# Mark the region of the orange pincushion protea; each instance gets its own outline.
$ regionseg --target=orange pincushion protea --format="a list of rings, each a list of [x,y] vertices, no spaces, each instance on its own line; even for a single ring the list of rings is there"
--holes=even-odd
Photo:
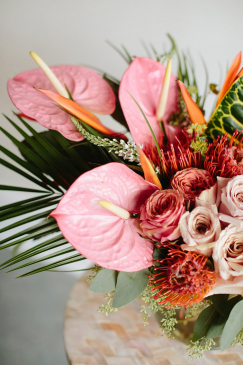
[[[161,299],[158,304],[165,304],[165,307],[171,308],[177,305],[180,306],[184,305],[184,306],[188,307],[195,303],[202,301],[207,293],[212,289],[216,279],[215,272],[208,267],[207,264],[208,258],[204,255],[192,251],[186,252],[181,250],[179,246],[175,246],[169,250],[168,257],[164,259],[156,260],[161,265],[154,269],[155,273],[151,275],[150,285],[153,285],[153,291],[157,291],[153,298],[157,299]]]
[[[226,134],[218,138],[209,145],[205,156],[204,168],[214,177],[219,176],[229,178],[239,175],[243,175],[243,148],[242,144],[243,138],[241,133],[236,130],[228,143],[228,135]]]

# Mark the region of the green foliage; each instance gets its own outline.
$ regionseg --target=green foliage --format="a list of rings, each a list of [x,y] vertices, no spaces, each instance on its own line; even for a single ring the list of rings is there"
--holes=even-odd
[[[208,123],[206,133],[209,138],[213,140],[216,139],[220,135],[228,134],[229,139],[237,129],[240,133],[243,128],[243,75],[235,81],[229,90],[224,97],[219,105],[214,112],[209,122]]]
[[[145,289],[148,283],[149,277],[148,278],[149,272],[148,268],[137,272],[120,272],[118,276],[117,281],[113,302],[113,307],[118,308],[123,306],[127,304],[137,298]]]
[[[207,300],[210,300],[213,304],[215,308],[221,315],[225,315],[225,310],[227,303],[229,295],[227,294],[217,294],[215,295],[214,295],[207,297]]]
[[[220,344],[221,350],[223,351],[229,347],[234,340],[238,333],[242,330],[243,326],[243,300],[240,300],[233,308],[231,312],[223,330],[223,331]]]
[[[209,351],[215,343],[212,339],[205,338],[201,338],[201,339],[195,342],[191,341],[191,344],[187,347],[187,351],[189,358],[189,360],[194,360],[202,357],[205,351]]]
[[[185,318],[186,319],[197,316],[199,313],[207,307],[209,306],[209,302],[206,300],[204,300],[204,301],[196,303],[191,306],[187,308]]]
[[[169,34],[167,34],[167,36],[169,39],[171,43],[171,47],[170,51],[161,55],[158,60],[160,62],[163,64],[168,62],[168,60],[172,58],[176,52],[177,51],[177,47],[175,41],[171,35]]]
[[[146,325],[148,324],[148,320],[150,316],[151,311],[155,313],[159,312],[161,316],[161,324],[160,326],[162,335],[166,334],[169,338],[173,338],[173,331],[175,330],[175,326],[177,322],[176,315],[176,311],[179,307],[176,306],[167,310],[164,305],[158,304],[162,298],[157,299],[153,298],[157,291],[152,291],[153,286],[148,285],[142,295],[142,299],[146,305],[141,305],[142,321],[143,324]]]
[[[138,107],[142,114],[149,128],[151,133],[157,150],[159,156],[160,162],[162,158],[161,154],[161,151],[157,140],[152,128],[149,122],[142,109],[138,103],[128,91],[129,94],[132,98]],[[162,166],[161,164],[161,168],[163,172]]]
[[[107,293],[112,291],[115,290],[117,280],[117,276],[118,272],[113,270],[105,269],[101,269],[97,274],[92,281],[90,286],[90,290],[96,293]]]
[[[196,342],[201,339],[201,338],[206,336],[207,332],[211,325],[213,321],[215,316],[217,315],[217,311],[214,306],[215,305],[210,305],[210,306],[204,309],[200,314],[195,324],[194,329],[193,337],[192,341],[195,342]]]
[[[107,300],[107,304],[106,305],[102,304],[99,308],[98,312],[103,313],[105,313],[107,317],[109,313],[113,312],[117,312],[119,310],[116,308],[114,308],[112,304],[114,295],[114,291],[110,292],[112,293],[106,293],[104,299]]]
[[[70,118],[72,122],[78,130],[88,141],[97,146],[106,148],[106,149],[109,153],[113,152],[124,159],[125,160],[129,160],[130,162],[134,162],[139,163],[139,157],[135,143],[131,141],[126,142],[125,140],[121,139],[118,141],[117,139],[101,138],[103,137],[93,135],[89,133],[75,117]]]
[[[217,294],[219,295],[214,295],[207,298],[208,299],[212,302],[214,306],[218,313],[217,314],[214,318],[210,327],[206,335],[206,338],[215,338],[221,336],[226,322],[227,321],[231,311],[234,306],[241,300],[241,296],[236,296],[227,301],[229,295],[221,294]]]

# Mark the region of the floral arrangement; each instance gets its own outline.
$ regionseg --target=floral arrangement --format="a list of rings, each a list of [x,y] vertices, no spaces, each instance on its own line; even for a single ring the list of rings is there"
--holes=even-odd
[[[8,94],[19,112],[16,116],[29,133],[7,117],[9,121],[25,139],[20,142],[1,127],[2,132],[19,148],[22,158],[2,146],[2,152],[18,165],[2,160],[4,165],[34,183],[38,188],[24,188],[17,186],[1,186],[2,190],[22,191],[33,194],[31,198],[2,207],[2,220],[15,218],[14,222],[2,228],[2,233],[27,224],[24,229],[3,239],[1,249],[14,246],[14,256],[0,266],[4,269],[47,251],[52,252],[12,269],[16,270],[53,258],[58,260],[21,275],[22,277],[87,259],[92,260],[95,264],[89,277],[90,289],[95,292],[107,293],[108,303],[99,309],[106,314],[130,302],[142,294],[144,304],[141,309],[145,325],[151,310],[164,314],[161,323],[162,332],[172,337],[177,320],[176,313],[186,307],[186,317],[198,316],[189,350],[189,356],[200,356],[214,344],[214,339],[221,337],[220,345],[223,350],[236,343],[243,343],[243,138],[243,72],[240,68],[241,54],[236,55],[219,93],[215,84],[208,85],[203,96],[199,96],[195,74],[191,59],[178,51],[174,41],[170,36],[172,47],[168,53],[160,55],[153,49],[155,57],[132,57],[125,48],[122,56],[129,64],[120,82],[107,74],[100,74],[93,70],[82,66],[65,66],[48,67],[35,53],[30,53],[40,68],[19,74],[8,82]],[[217,95],[216,106],[208,122],[204,119],[204,104],[209,90]],[[120,130],[115,132],[104,126],[95,114],[109,114],[121,124]],[[26,123],[25,119],[35,120],[50,131],[36,133],[31,122]],[[18,246],[30,239],[35,240],[32,248],[19,253]],[[175,52],[177,56],[178,72],[175,76],[171,70],[171,58]],[[131,133],[133,140],[127,140],[126,131]]]

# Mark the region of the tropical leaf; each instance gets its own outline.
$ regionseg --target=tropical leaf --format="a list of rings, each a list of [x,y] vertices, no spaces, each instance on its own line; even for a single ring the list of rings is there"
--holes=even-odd
[[[18,124],[6,117],[9,122],[20,134],[25,139],[22,141],[12,136],[7,130],[0,128],[5,135],[19,150],[22,156],[18,156],[4,147],[0,147],[2,152],[7,156],[8,160],[2,159],[1,161],[4,166],[19,174],[37,186],[37,189],[14,186],[0,185],[0,190],[21,191],[27,195],[26,199],[0,207],[0,219],[3,223],[0,232],[5,234],[0,243],[0,250],[11,247],[15,256],[0,265],[4,269],[15,266],[11,271],[27,268],[32,265],[38,265],[36,269],[19,276],[23,277],[77,262],[85,260],[66,240],[60,232],[58,226],[53,218],[46,219],[50,213],[55,208],[65,192],[74,181],[83,173],[100,165],[115,161],[125,163],[116,154],[108,152],[105,148],[94,145],[86,140],[79,143],[75,143],[66,139],[59,133],[55,131],[49,131],[38,133],[25,121],[21,117],[17,116],[19,120]],[[94,129],[83,123],[88,132],[96,136],[102,136]],[[31,241],[32,247],[18,253],[20,247],[25,243]],[[43,263],[51,258],[52,262],[48,264]],[[73,255],[66,257],[69,253],[74,251]],[[19,122],[24,126],[20,127]]]
[[[214,140],[220,135],[228,134],[230,139],[234,133],[237,129],[240,133],[243,128],[243,75],[235,81],[214,112],[207,126],[206,133],[210,139]]]
[[[91,155],[91,161],[97,161],[104,163],[104,157],[100,158],[100,151],[87,142],[77,146],[63,137],[58,132],[50,131],[42,133],[38,133],[21,118],[19,120],[27,130],[27,132],[9,118],[6,118],[24,138],[22,142],[2,128],[1,130],[16,146],[22,154],[22,158],[1,146],[1,150],[13,163],[3,159],[1,160],[4,166],[21,175],[38,187],[38,189],[15,186],[0,185],[0,190],[20,191],[27,195],[26,199],[0,207],[0,220],[4,223],[0,229],[0,233],[5,233],[5,237],[1,239],[0,250],[10,247],[14,247],[14,253],[24,242],[32,241],[32,247],[16,255],[1,265],[2,269],[24,262],[20,266],[13,268],[15,270],[42,263],[46,260],[53,259],[51,264],[36,268],[30,272],[20,276],[24,276],[47,270],[85,259],[66,241],[62,234],[55,234],[60,231],[53,218],[46,219],[50,213],[57,205],[65,191],[80,174],[94,167],[84,160],[84,149],[87,157]],[[76,252],[75,256],[66,257],[72,250]],[[66,256],[60,260],[59,256]]]

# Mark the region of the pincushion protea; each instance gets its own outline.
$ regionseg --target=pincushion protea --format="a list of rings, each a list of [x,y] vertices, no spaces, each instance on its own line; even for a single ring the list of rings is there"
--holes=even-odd
[[[229,178],[239,175],[243,175],[243,149],[242,144],[243,138],[242,133],[240,133],[236,130],[233,134],[230,140],[228,142],[228,135],[219,136],[216,140],[209,144],[205,157],[204,168],[214,177],[219,176]]]
[[[208,267],[207,264],[208,258],[204,255],[192,251],[188,252],[181,251],[180,246],[174,246],[169,249],[168,257],[164,259],[161,259],[154,261],[160,265],[154,268],[154,272],[151,276],[150,281],[150,285],[153,285],[153,291],[157,291],[153,298],[157,299],[161,299],[158,304],[164,304],[166,308],[171,308],[177,305],[181,306],[183,305],[187,307],[203,300],[205,296],[212,288],[216,280],[215,272]]]

